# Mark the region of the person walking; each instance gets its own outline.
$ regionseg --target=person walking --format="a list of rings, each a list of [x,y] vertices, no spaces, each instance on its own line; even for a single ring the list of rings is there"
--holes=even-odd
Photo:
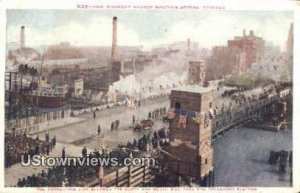
[[[112,122],[111,125],[111,130],[115,129],[114,128],[114,122]]]
[[[96,116],[96,111],[93,111],[93,117],[95,120]]]
[[[98,129],[97,132],[99,136],[101,132],[101,130],[100,125],[98,125]]]
[[[116,127],[116,129],[120,129],[119,128],[120,121],[118,120],[115,121]]]
[[[63,147],[62,152],[62,156],[60,157],[65,158],[66,152],[65,151],[65,147]]]
[[[85,145],[82,151],[82,157],[87,157],[87,150]]]

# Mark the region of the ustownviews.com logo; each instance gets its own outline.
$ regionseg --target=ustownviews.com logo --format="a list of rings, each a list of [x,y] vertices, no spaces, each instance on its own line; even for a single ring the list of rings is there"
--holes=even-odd
[[[101,166],[106,167],[110,166],[114,167],[119,166],[155,166],[156,162],[155,158],[147,157],[140,157],[142,158],[136,157],[134,158],[128,157],[121,159],[114,157],[64,157],[66,158],[60,157],[46,157],[42,155],[36,155],[30,156],[21,155],[21,164],[23,167],[36,166],[36,167],[41,166],[80,166],[84,167],[85,166]]]

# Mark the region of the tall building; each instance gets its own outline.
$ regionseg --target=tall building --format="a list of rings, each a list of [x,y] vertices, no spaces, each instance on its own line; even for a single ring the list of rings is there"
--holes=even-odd
[[[228,47],[231,48],[238,48],[240,51],[245,52],[246,56],[246,66],[247,68],[251,67],[253,63],[255,63],[262,54],[264,49],[264,40],[260,37],[255,36],[253,31],[251,29],[248,36],[246,33],[244,29],[243,36],[241,37],[242,36],[237,36],[232,40],[228,40]]]
[[[169,127],[170,131],[170,145],[168,149],[170,156],[168,160],[168,167],[172,173],[189,178],[193,182],[201,186],[213,186],[214,181],[213,150],[211,144],[211,122],[208,111],[212,106],[213,98],[211,89],[205,88],[194,85],[185,88],[173,90],[170,97],[171,102],[168,114],[170,119],[170,123]]]
[[[253,64],[257,62],[264,52],[264,41],[262,38],[255,36],[253,31],[251,30],[247,36],[244,29],[243,36],[237,36],[232,40],[228,40],[227,46],[217,46],[213,48],[211,57],[208,61],[207,70],[207,79],[210,80],[219,79],[224,77],[232,73],[242,74],[246,72]]]
[[[240,61],[242,61],[242,60],[238,60],[239,56],[242,52],[236,48],[230,48],[226,46],[217,46],[212,49],[212,54],[210,58],[207,63],[208,63],[207,68],[207,79],[210,80],[220,79],[225,77],[225,76],[234,72],[239,73],[238,69],[244,68],[241,66],[244,64],[239,64]]]

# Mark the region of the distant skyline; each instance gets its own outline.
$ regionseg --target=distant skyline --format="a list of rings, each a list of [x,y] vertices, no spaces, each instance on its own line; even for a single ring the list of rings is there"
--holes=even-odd
[[[188,37],[193,41],[199,42],[199,46],[210,48],[217,45],[226,45],[228,39],[232,39],[235,36],[241,36],[244,28],[248,34],[251,29],[255,34],[283,49],[287,39],[290,25],[293,21],[293,13],[290,11],[195,11],[187,10],[183,11],[165,10],[100,10],[7,10],[7,43],[11,42],[15,42],[19,43],[20,35],[20,28],[23,24],[26,28],[26,46],[33,47],[42,45],[55,44],[62,42],[69,42],[73,45],[82,46],[111,46],[112,19],[113,15],[118,17],[118,45],[123,46],[141,46],[146,49],[150,49],[154,46],[171,43],[177,41],[186,41]]]

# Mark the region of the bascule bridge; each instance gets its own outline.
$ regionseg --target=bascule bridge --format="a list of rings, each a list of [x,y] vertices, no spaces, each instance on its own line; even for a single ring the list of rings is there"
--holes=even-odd
[[[170,154],[167,156],[168,164],[168,170],[178,177],[176,183],[180,184],[180,180],[184,180],[190,183],[194,183],[203,186],[213,186],[214,181],[213,154],[213,150],[211,145],[212,131],[211,132],[212,125],[209,116],[209,110],[212,106],[213,98],[211,89],[205,88],[198,86],[191,86],[180,89],[172,90],[170,98],[170,112],[169,110],[170,123],[169,127],[170,133],[170,144],[166,151]]]

